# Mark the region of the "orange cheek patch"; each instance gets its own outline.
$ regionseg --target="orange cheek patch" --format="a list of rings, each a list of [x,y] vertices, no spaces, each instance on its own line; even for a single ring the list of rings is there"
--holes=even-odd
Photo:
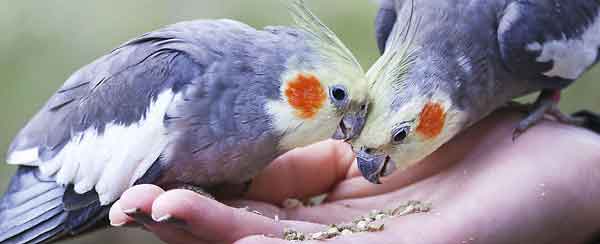
[[[293,80],[289,81],[284,91],[289,103],[296,111],[299,117],[305,119],[313,118],[324,104],[327,98],[326,94],[318,78],[312,75],[298,74]]]
[[[428,102],[424,107],[420,113],[420,121],[416,131],[422,135],[426,139],[431,139],[437,137],[441,132],[444,126],[446,114],[443,107],[440,103]]]

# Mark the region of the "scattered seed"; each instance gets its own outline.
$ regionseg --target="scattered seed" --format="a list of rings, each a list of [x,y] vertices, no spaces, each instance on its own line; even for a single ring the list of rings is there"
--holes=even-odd
[[[340,234],[340,232],[337,227],[332,227],[327,230],[327,235],[332,236],[336,236]]]
[[[324,231],[306,234],[290,229],[285,229],[283,239],[290,241],[323,240],[334,238],[341,235],[347,235],[359,232],[376,232],[384,230],[384,223],[380,222],[388,218],[407,215],[414,213],[427,212],[431,210],[431,204],[427,204],[417,201],[409,201],[409,202],[391,210],[371,210],[368,215],[355,218],[352,222],[346,223],[342,223],[328,226]],[[284,202],[284,206],[291,208],[302,206],[304,206],[300,200],[289,199]],[[279,220],[279,216],[275,216],[275,220]]]
[[[311,239],[316,240],[323,240],[327,239],[327,234],[323,232],[317,232],[313,234],[312,233]]]
[[[359,231],[366,231],[367,229],[367,222],[365,221],[361,221],[357,223],[357,227]]]
[[[398,208],[391,214],[394,216],[402,216],[410,214],[414,212],[414,206],[410,205],[400,208]]]
[[[367,231],[371,232],[375,232],[382,231],[384,227],[384,224],[382,223],[372,223],[367,226]]]

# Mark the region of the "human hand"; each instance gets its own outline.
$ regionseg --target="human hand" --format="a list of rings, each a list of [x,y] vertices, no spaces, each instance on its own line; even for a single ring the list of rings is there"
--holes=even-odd
[[[600,136],[585,130],[550,122],[542,122],[513,142],[511,138],[512,130],[519,119],[514,113],[504,111],[496,113],[459,136],[416,166],[383,179],[383,185],[372,185],[362,178],[353,164],[353,157],[348,145],[330,141],[292,151],[278,159],[254,181],[246,200],[240,200],[224,204],[208,199],[190,191],[176,190],[165,192],[156,186],[144,185],[130,188],[111,209],[110,217],[113,224],[124,224],[133,220],[123,213],[123,209],[137,208],[156,217],[170,215],[183,221],[186,225],[166,224],[145,224],[146,228],[168,243],[221,243],[254,244],[287,243],[280,239],[285,228],[289,227],[304,232],[322,231],[327,225],[351,220],[372,210],[393,208],[411,199],[432,203],[433,211],[386,219],[384,231],[373,233],[358,233],[331,239],[330,243],[540,243],[582,243],[600,228]],[[287,209],[277,206],[286,198],[303,198],[326,192],[330,193],[324,204],[313,207],[302,207]],[[243,205],[260,212],[263,216],[240,209]],[[277,215],[281,221],[270,218]]]

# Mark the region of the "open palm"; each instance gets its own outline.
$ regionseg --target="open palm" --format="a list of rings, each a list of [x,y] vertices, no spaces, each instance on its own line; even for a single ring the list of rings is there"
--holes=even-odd
[[[353,165],[353,155],[349,146],[340,142],[328,141],[292,151],[278,159],[254,181],[246,200],[238,200],[223,204],[189,191],[181,190],[164,191],[156,186],[146,185],[137,186],[127,191],[111,210],[110,218],[113,225],[121,226],[134,221],[122,211],[137,208],[157,219],[169,215],[186,223],[141,223],[167,243],[226,243],[251,244],[288,243],[280,239],[284,229],[290,227],[303,232],[322,231],[325,225],[349,221],[374,209],[393,208],[412,199],[430,203],[434,206],[430,212],[390,218],[384,221],[384,231],[373,233],[359,233],[333,238],[328,243],[556,243],[583,243],[600,230],[600,148],[600,136],[588,131],[551,122],[545,122],[535,127],[514,142],[511,138],[512,130],[519,119],[518,114],[505,111],[495,114],[456,138],[422,162],[406,171],[388,177],[382,185],[373,185],[361,178]],[[286,198],[303,198],[329,192],[326,203],[312,207],[282,208],[278,205]],[[263,214],[255,214],[241,208],[246,206]]]

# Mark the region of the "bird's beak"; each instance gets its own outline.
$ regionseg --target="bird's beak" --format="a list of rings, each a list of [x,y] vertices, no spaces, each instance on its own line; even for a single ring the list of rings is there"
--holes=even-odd
[[[366,108],[357,112],[348,113],[344,115],[334,135],[333,134],[333,139],[347,141],[351,140],[360,134],[365,124],[367,112]]]
[[[356,153],[358,167],[361,173],[365,179],[374,184],[381,184],[380,177],[388,176],[389,175],[396,170],[395,164],[388,155],[382,154],[375,155],[369,152],[370,150],[366,149],[362,149]]]

